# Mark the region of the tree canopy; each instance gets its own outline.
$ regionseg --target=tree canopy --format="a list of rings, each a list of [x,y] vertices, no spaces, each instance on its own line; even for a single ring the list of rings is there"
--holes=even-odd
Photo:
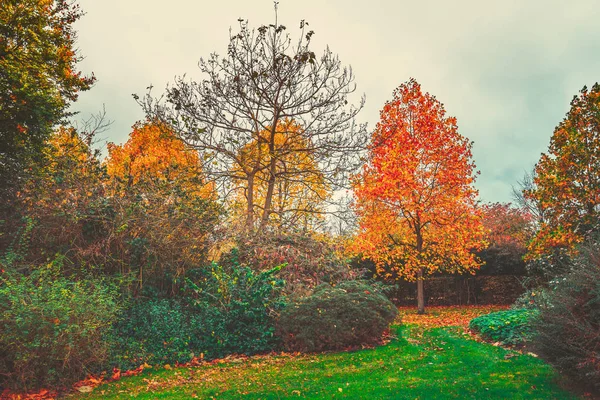
[[[539,203],[544,211],[544,220],[529,247],[528,258],[535,258],[558,249],[572,250],[577,243],[581,243],[585,237],[599,229],[600,203],[600,86],[597,82],[591,89],[585,87],[572,99],[570,109],[563,121],[555,128],[547,153],[542,155],[536,167],[534,180],[535,186],[525,192],[525,196]]]
[[[142,100],[137,97],[150,118],[159,120],[172,126],[177,135],[202,153],[205,173],[219,184],[220,193],[225,196],[232,192],[232,187],[239,186],[242,172],[246,192],[245,200],[246,232],[265,231],[274,214],[280,215],[278,208],[282,203],[275,200],[277,189],[283,185],[295,185],[317,166],[324,185],[334,189],[347,182],[348,175],[358,164],[360,152],[366,142],[365,127],[355,125],[354,118],[363,106],[364,97],[356,107],[349,104],[350,95],[355,91],[354,76],[351,69],[343,66],[337,57],[327,48],[320,57],[310,48],[313,31],[308,29],[308,23],[300,21],[300,38],[294,42],[286,32],[287,28],[277,22],[252,29],[241,19],[239,32],[231,36],[226,56],[222,57],[214,54],[198,63],[204,80],[195,81],[180,77],[168,88],[164,96],[154,99],[149,92]],[[284,172],[279,168],[285,163],[306,158],[311,157],[311,163],[297,164],[295,170]],[[317,194],[320,189],[306,184],[305,188]],[[253,195],[258,192],[254,185],[261,186],[259,202]]]
[[[331,194],[323,173],[316,162],[310,145],[303,136],[302,127],[289,120],[284,120],[280,124],[274,139],[275,146],[272,154],[277,160],[274,173],[276,178],[276,182],[273,191],[272,210],[269,223],[278,231],[293,232],[302,231],[306,232],[315,228],[318,223],[323,221],[324,204]],[[249,143],[241,149],[240,159],[249,164],[257,163],[263,166],[254,177],[252,197],[258,209],[263,209],[269,189],[270,172],[268,168],[270,160],[268,145],[269,130],[263,130],[257,139],[258,143],[253,142]],[[248,169],[243,169],[238,166],[234,170],[235,175],[233,179],[237,192],[232,205],[236,215],[246,216],[245,207],[248,200]]]
[[[433,96],[422,92],[419,84],[412,79],[395,90],[393,99],[385,104],[371,141],[367,163],[354,182],[356,198],[355,208],[358,215],[360,227],[354,250],[376,262],[378,274],[390,278],[396,276],[418,281],[420,313],[424,310],[422,281],[425,275],[440,271],[451,272],[473,271],[481,265],[472,251],[484,246],[484,230],[476,204],[477,191],[472,187],[475,177],[474,164],[471,160],[471,143],[458,133],[455,117],[446,117],[444,106]]]
[[[5,0],[0,8],[0,195],[5,198],[14,192],[14,185],[21,182],[27,171],[38,164],[44,154],[44,148],[55,127],[62,122],[69,104],[77,99],[78,92],[89,89],[95,80],[93,76],[86,77],[76,69],[80,58],[75,47],[76,34],[72,24],[81,17],[82,13],[77,5],[68,0]]]

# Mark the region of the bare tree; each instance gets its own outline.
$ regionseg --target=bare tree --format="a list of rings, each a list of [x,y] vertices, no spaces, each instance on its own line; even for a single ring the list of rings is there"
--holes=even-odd
[[[300,38],[294,42],[286,31],[286,27],[278,23],[276,11],[275,23],[250,30],[247,21],[239,19],[240,33],[231,34],[226,56],[222,57],[213,52],[208,59],[200,58],[199,69],[205,77],[200,81],[188,80],[185,76],[177,78],[173,84],[168,86],[165,94],[157,98],[152,96],[150,90],[143,98],[133,95],[149,117],[169,124],[185,142],[195,147],[203,156],[205,173],[219,183],[220,191],[225,197],[234,190],[243,190],[245,194],[245,226],[248,231],[265,231],[271,214],[282,211],[274,209],[274,195],[278,186],[286,181],[310,180],[308,175],[321,174],[332,191],[346,185],[348,176],[359,164],[359,158],[367,139],[365,125],[355,124],[355,117],[364,105],[364,94],[357,105],[350,105],[348,98],[356,89],[351,68],[343,66],[337,57],[327,48],[319,58],[309,47],[314,33],[305,21],[300,21]],[[290,174],[289,169],[277,167],[293,159],[290,155],[305,152],[317,163],[318,168]],[[258,175],[267,176],[266,191],[259,204],[254,195]],[[302,129],[287,129],[291,124]],[[247,151],[248,146],[253,146],[255,151]]]
[[[538,227],[544,222],[544,209],[541,203],[526,194],[532,192],[536,189],[535,178],[535,167],[530,171],[526,171],[522,179],[517,181],[517,185],[512,187],[512,192],[514,201],[519,207],[528,212],[534,217],[535,222]]]

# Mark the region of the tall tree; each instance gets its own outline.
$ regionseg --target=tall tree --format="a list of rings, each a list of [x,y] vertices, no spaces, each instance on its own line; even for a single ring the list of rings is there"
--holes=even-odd
[[[76,34],[72,25],[82,14],[77,4],[68,0],[3,0],[0,9],[0,199],[5,201],[15,193],[15,185],[22,181],[26,171],[36,165],[44,154],[44,148],[55,127],[67,115],[66,111],[70,103],[76,100],[79,91],[86,90],[94,83],[94,76],[86,77],[76,70],[76,65],[80,58],[75,47]]]
[[[498,246],[515,246],[524,249],[531,238],[533,228],[532,224],[535,217],[527,210],[513,206],[511,203],[492,203],[485,204],[481,207],[483,215],[483,223],[488,233],[488,241],[492,244]]]
[[[221,210],[216,201],[215,186],[204,181],[198,154],[186,145],[164,126],[151,123],[137,123],[125,145],[108,144],[109,155],[104,163],[100,161],[99,152],[91,149],[93,133],[87,135],[79,133],[73,128],[60,128],[50,138],[45,151],[46,162],[44,167],[27,182],[19,193],[19,199],[26,214],[35,220],[36,225],[32,232],[28,260],[36,264],[58,253],[67,255],[74,272],[136,275],[135,289],[149,284],[166,292],[175,288],[174,279],[181,275],[185,270],[205,263],[214,228],[218,224]]]
[[[112,181],[114,194],[120,196],[125,196],[133,192],[140,194],[148,194],[154,192],[161,192],[162,202],[170,202],[172,197],[177,195],[186,196],[191,199],[195,197],[209,199],[215,196],[214,185],[205,183],[199,155],[178,138],[174,134],[170,128],[160,123],[149,122],[135,124],[127,142],[122,145],[108,144],[107,172]]]
[[[562,122],[555,128],[547,154],[542,154],[535,171],[534,187],[525,192],[526,197],[540,203],[544,211],[544,219],[537,234],[529,247],[528,258],[533,259],[559,249],[571,250],[588,235],[599,230],[600,225],[600,86],[597,82],[590,91],[585,86],[571,102],[571,108]]]
[[[21,211],[37,223],[32,233],[29,257],[33,264],[42,263],[57,253],[66,254],[76,263],[84,258],[88,262],[94,263],[106,231],[106,226],[103,177],[104,170],[99,159],[99,151],[92,150],[93,132],[87,134],[79,133],[74,128],[60,127],[50,137],[44,149],[44,167],[34,174],[23,184],[18,196]]]
[[[225,58],[213,53],[208,59],[200,59],[199,67],[204,79],[198,82],[179,77],[166,91],[166,95],[157,99],[148,94],[139,100],[148,116],[164,121],[173,127],[178,135],[202,153],[205,173],[217,181],[222,194],[229,193],[242,170],[246,186],[245,209],[247,231],[264,231],[276,210],[276,187],[282,182],[301,179],[301,175],[294,175],[277,173],[283,157],[293,157],[292,153],[310,153],[321,172],[326,184],[334,190],[346,181],[348,172],[358,166],[359,154],[366,142],[364,126],[356,126],[353,120],[365,102],[363,97],[357,107],[350,105],[348,99],[355,89],[354,76],[351,69],[343,66],[337,57],[328,49],[319,57],[310,49],[311,39],[314,33],[303,20],[300,24],[300,38],[294,42],[276,18],[275,23],[250,30],[246,21],[240,20],[240,31],[231,37]],[[282,136],[300,136],[305,147],[289,146],[282,152],[277,140]],[[254,196],[259,175],[266,178],[264,195],[259,204]],[[294,130],[285,131],[285,120],[295,121]],[[255,146],[255,152],[241,151],[249,146]],[[251,154],[251,158],[241,156]]]
[[[360,227],[354,246],[355,250],[376,263],[378,273],[385,277],[397,276],[417,281],[418,313],[424,313],[424,298],[423,281],[427,274],[438,272],[454,272],[473,271],[481,265],[473,252],[484,245],[484,229],[476,205],[477,192],[473,187],[475,166],[471,159],[471,143],[458,133],[455,117],[447,117],[443,106],[434,96],[422,92],[419,84],[412,78],[395,90],[393,100],[385,104],[372,138],[367,163],[355,180],[356,209]]]

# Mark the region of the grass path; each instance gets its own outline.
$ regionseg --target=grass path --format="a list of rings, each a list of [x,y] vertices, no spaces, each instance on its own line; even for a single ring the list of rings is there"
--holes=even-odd
[[[340,398],[349,399],[576,399],[574,395],[564,391],[555,383],[556,376],[551,367],[537,358],[472,340],[463,330],[460,325],[455,327],[435,328],[419,325],[395,326],[392,331],[396,337],[384,346],[352,352],[294,356],[265,356],[240,359],[204,366],[154,370],[146,370],[140,375],[99,386],[91,393],[72,395],[73,399],[115,399],[120,398],[157,399],[215,398],[220,399]]]

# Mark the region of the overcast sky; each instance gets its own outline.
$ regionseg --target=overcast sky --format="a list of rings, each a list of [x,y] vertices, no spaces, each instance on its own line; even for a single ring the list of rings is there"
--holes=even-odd
[[[457,117],[460,133],[474,142],[474,160],[481,173],[476,183],[483,201],[511,201],[511,188],[536,162],[547,147],[554,128],[568,111],[571,98],[585,85],[590,86],[600,79],[600,5],[598,0],[409,1],[279,0],[279,21],[295,39],[301,18],[315,31],[311,48],[319,55],[328,45],[344,64],[353,66],[359,94],[366,94],[367,102],[358,119],[372,129],[379,118],[379,111],[397,86],[414,76],[424,89],[444,103],[448,114]],[[199,78],[197,61],[213,52],[225,55],[230,28],[236,30],[239,18],[248,19],[251,28],[274,22],[273,2],[269,0],[200,1],[196,0],[78,0],[86,15],[76,24],[79,51],[86,58],[79,64],[84,73],[94,72],[99,82],[89,92],[83,93],[75,107],[81,118],[105,108],[113,126],[101,136],[119,144],[126,140],[133,124],[145,116],[130,94],[143,94],[151,83],[156,94],[162,93],[166,84],[181,74]]]

